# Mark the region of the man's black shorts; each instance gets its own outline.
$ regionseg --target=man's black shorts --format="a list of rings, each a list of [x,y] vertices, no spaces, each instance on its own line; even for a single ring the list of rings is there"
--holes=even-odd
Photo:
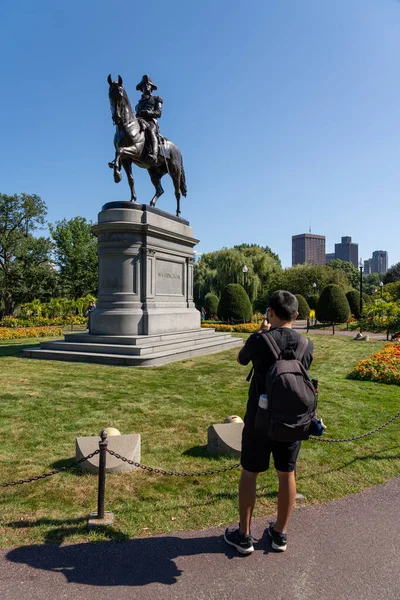
[[[284,472],[291,472],[295,470],[297,458],[300,450],[301,442],[276,442],[268,439],[265,433],[250,426],[245,424],[242,437],[242,442],[241,465],[247,471],[256,473],[268,470],[269,466],[271,452],[273,457],[276,470]]]

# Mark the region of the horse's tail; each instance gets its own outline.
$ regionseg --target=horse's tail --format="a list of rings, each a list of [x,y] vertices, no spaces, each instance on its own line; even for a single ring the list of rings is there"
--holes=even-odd
[[[186,197],[187,195],[187,189],[185,171],[183,165],[183,160],[181,164],[180,184],[180,190],[183,196]]]

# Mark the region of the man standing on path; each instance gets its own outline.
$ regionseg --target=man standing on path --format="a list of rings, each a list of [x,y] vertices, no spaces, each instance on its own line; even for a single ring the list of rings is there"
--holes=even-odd
[[[261,334],[269,332],[281,350],[283,359],[294,359],[296,350],[301,338],[300,334],[292,329],[292,324],[298,316],[298,301],[294,295],[286,291],[277,291],[272,295],[268,306],[266,318],[259,332],[251,335],[239,353],[238,362],[245,366],[251,361],[255,370],[251,381],[242,437],[242,446],[241,459],[242,471],[239,487],[239,528],[234,530],[226,530],[224,538],[227,543],[233,546],[242,554],[248,554],[254,551],[253,542],[250,529],[251,520],[256,498],[256,482],[258,473],[268,470],[271,453],[279,480],[277,521],[269,526],[268,532],[271,538],[273,550],[285,551],[287,547],[287,524],[295,503],[296,491],[295,470],[301,442],[279,442],[270,440],[267,433],[255,428],[255,418],[260,394],[265,393],[265,380],[268,369],[274,364],[275,360],[268,345]],[[313,344],[310,340],[301,360],[304,367],[308,370],[312,361]]]

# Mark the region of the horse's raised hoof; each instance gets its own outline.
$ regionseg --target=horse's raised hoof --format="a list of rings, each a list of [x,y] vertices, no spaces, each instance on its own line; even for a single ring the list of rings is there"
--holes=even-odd
[[[118,183],[122,180],[122,176],[120,172],[118,171],[114,171],[114,179],[115,183]]]
[[[109,168],[113,169],[114,167],[114,163],[113,162],[109,162],[108,164]]]

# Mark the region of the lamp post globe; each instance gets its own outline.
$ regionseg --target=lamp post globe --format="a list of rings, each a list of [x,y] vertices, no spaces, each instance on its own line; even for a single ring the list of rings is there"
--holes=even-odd
[[[379,287],[380,285],[381,300],[383,297],[383,287],[384,285],[382,281],[380,281]]]
[[[242,269],[244,278],[244,287],[246,291],[247,283],[247,276],[248,268],[246,264],[245,264]]]

